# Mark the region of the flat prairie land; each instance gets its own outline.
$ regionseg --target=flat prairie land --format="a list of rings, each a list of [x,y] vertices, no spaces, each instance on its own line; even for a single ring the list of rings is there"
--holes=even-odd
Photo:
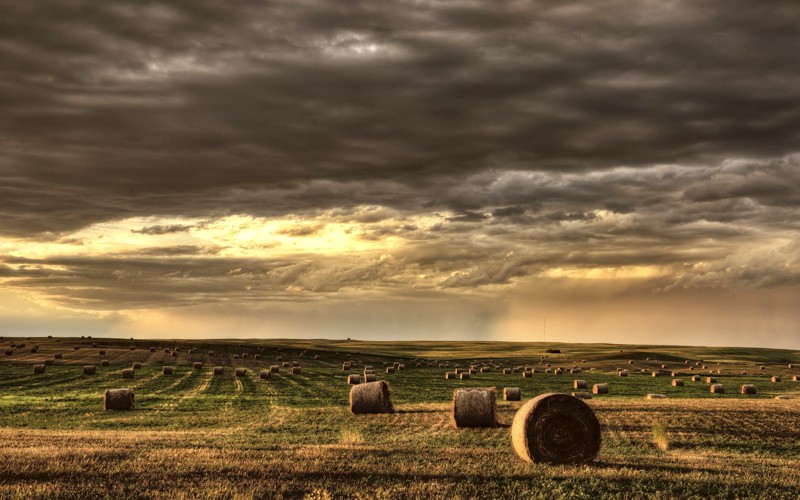
[[[0,340],[0,498],[703,498],[797,498],[800,494],[800,399],[775,400],[776,395],[799,395],[800,352],[762,349],[476,342],[365,342],[289,340],[208,341],[10,338]],[[609,383],[610,393],[587,401],[601,422],[603,446],[594,464],[581,467],[523,463],[511,449],[510,425],[517,409],[528,399],[545,392],[571,392],[574,379]],[[498,427],[487,429],[455,429],[450,421],[451,401],[455,387],[488,387],[498,389]],[[379,380],[388,380],[396,413],[381,415],[352,415],[348,410],[348,374],[362,372],[364,364],[374,366]],[[136,393],[135,411],[103,411],[105,389],[131,387]],[[444,380],[445,371],[470,365],[491,366],[491,372],[473,374],[471,380]],[[503,374],[501,369],[527,365],[539,369],[564,367],[565,374],[539,373],[524,379],[519,373]],[[283,367],[268,380],[260,380],[257,372],[272,365],[298,361],[303,366],[301,375]],[[502,387],[521,387],[523,402],[502,402]],[[63,354],[41,374],[34,374],[32,366],[53,358],[56,351]],[[137,361],[142,363],[133,380],[122,380],[121,371]],[[708,375],[725,385],[725,394],[710,394]],[[755,384],[757,395],[739,395],[740,385]],[[396,361],[406,368],[391,375],[383,369]],[[672,371],[686,382],[684,387],[672,387]],[[646,393],[666,394],[666,400],[644,400]],[[82,374],[87,363],[98,367],[95,375]],[[246,376],[234,377],[234,367],[247,367]],[[173,375],[162,375],[163,365],[175,365]],[[225,366],[224,375],[213,376],[212,366]],[[343,360],[355,361],[352,370],[342,370]],[[617,377],[617,368],[630,370],[627,378]],[[581,373],[569,374],[571,367],[581,367]]]

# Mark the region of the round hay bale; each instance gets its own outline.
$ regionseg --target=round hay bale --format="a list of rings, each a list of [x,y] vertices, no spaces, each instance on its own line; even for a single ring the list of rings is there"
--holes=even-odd
[[[386,368],[386,373],[389,374],[394,374],[395,372],[395,367],[391,367],[391,366]]]
[[[133,379],[135,373],[133,369],[129,368],[127,369],[123,369],[121,375],[123,379]]]
[[[108,367],[110,363],[109,360],[101,360],[101,366],[104,367]]]
[[[350,391],[349,402],[349,409],[354,414],[371,414],[394,413],[394,408],[391,402],[388,383],[385,381],[378,381],[368,383],[353,385]]]
[[[716,394],[722,394],[726,391],[724,391],[724,386],[721,384],[712,384],[710,387],[710,392]]]
[[[511,374],[513,370],[506,368],[504,369],[503,369],[502,373],[508,375],[506,374]]]
[[[92,375],[96,374],[96,366],[94,365],[85,365],[83,368],[83,374],[86,375]]]
[[[521,391],[519,387],[505,387],[503,391],[504,400],[509,401],[521,401]]]
[[[661,399],[665,399],[668,397],[667,396],[663,394],[649,393],[650,394],[646,394],[644,398],[647,400]]]
[[[459,376],[461,380],[465,380],[470,379],[470,374],[467,372],[463,372],[459,374]]]
[[[5,352],[6,357],[7,356],[9,356],[13,355],[13,350],[9,349],[8,348]]]
[[[576,389],[587,389],[588,386],[586,381],[584,380],[574,380],[573,384],[573,388]]]
[[[286,368],[290,367],[291,366],[289,362],[282,362],[281,367]]]
[[[194,362],[193,365],[193,369],[202,369],[202,362]]]
[[[280,367],[277,365],[271,365],[270,367],[270,371],[274,373],[276,373],[280,372]]]
[[[133,369],[136,370],[141,369],[142,365],[142,363],[140,362],[134,362],[132,366]]]
[[[162,374],[165,375],[172,375],[174,371],[174,366],[163,366],[162,370]]]
[[[740,389],[740,393],[744,395],[753,395],[757,394],[757,390],[755,386],[756,385],[748,384],[743,384]]]
[[[270,379],[271,377],[271,372],[267,369],[263,369],[259,371],[259,379],[265,380],[266,379]]]
[[[525,378],[532,378],[533,374],[531,371],[523,371],[522,373],[522,377]]]
[[[154,353],[155,351],[156,353],[156,347],[151,347],[150,346],[149,351]]]
[[[247,372],[247,369],[242,367],[237,367],[235,370],[235,376],[239,377],[243,377],[246,376]]]
[[[791,380],[797,382],[795,381],[800,381],[800,376],[796,375],[794,375]]]
[[[628,371],[626,370],[622,370],[624,371],[620,371],[618,374],[619,377],[628,377]]]
[[[706,379],[706,383],[708,383],[712,384],[717,382],[717,379],[714,377],[707,377]]]
[[[660,372],[658,371],[652,371],[652,377],[658,377],[660,376]]]
[[[456,379],[457,377],[456,373],[454,372],[446,372],[445,375],[445,379],[447,380],[452,379]]]
[[[213,375],[217,376],[219,375],[223,375],[224,373],[224,367],[222,366],[215,366],[213,369]]]
[[[697,382],[701,381],[701,377],[697,375],[695,375],[691,377],[691,381],[696,382]]]
[[[775,383],[780,382],[781,382],[781,377],[779,376],[775,376],[771,377],[771,382]]]
[[[588,405],[576,397],[565,394],[548,393],[540,395],[524,404],[516,414],[512,424],[511,434],[513,447],[520,458],[528,462],[540,462],[556,464],[579,464],[592,462],[600,449],[601,441],[600,425],[594,413]]]
[[[671,383],[672,386],[675,387],[683,387],[684,385],[684,381],[681,379],[673,379]]]
[[[45,365],[43,364],[35,364],[37,365],[33,365],[33,373],[36,374],[41,374],[45,373]]]
[[[361,376],[358,374],[352,374],[348,375],[348,384],[353,385],[360,384],[361,382]]]
[[[106,354],[106,351],[104,350],[100,350],[99,352],[98,350],[98,355],[102,355],[101,356]]]
[[[373,373],[369,373],[364,376],[364,380],[366,383],[375,382],[377,379],[376,375]]]
[[[45,365],[48,366],[54,365],[54,359],[46,359],[44,362]]]
[[[130,352],[131,351],[134,351],[136,348],[137,347],[133,345],[129,347]]]
[[[351,367],[349,363],[343,363],[342,366],[342,371],[346,371],[350,369],[350,367]]]
[[[133,410],[135,407],[135,401],[134,390],[127,388],[123,388],[119,389],[109,389],[104,392],[104,410]]]
[[[588,400],[593,399],[592,396],[589,392],[581,391],[574,391],[570,394],[574,397],[579,398],[577,399]]]
[[[296,366],[292,367],[292,374],[298,375],[302,373],[301,372],[302,368],[299,366]]]
[[[599,384],[594,384],[592,388],[592,393],[597,395],[604,394],[608,394],[609,392],[609,387],[607,383],[597,383]]]
[[[496,427],[496,394],[494,388],[464,388],[462,389],[456,389],[453,396],[452,419],[453,424],[458,428],[471,427]]]
[[[171,354],[171,356],[176,357],[178,356],[178,351],[172,351]]]
[[[561,368],[557,368],[552,372],[557,375],[563,374],[563,369]]]
[[[77,345],[72,348],[75,350],[80,350],[80,346],[77,346]]]

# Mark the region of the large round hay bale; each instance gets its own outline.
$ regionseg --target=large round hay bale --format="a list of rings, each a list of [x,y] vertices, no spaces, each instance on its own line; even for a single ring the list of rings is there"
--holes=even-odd
[[[270,379],[271,377],[271,372],[267,369],[263,369],[259,371],[259,378],[263,380],[266,379]]]
[[[452,413],[452,422],[457,428],[470,427],[496,427],[496,394],[494,388],[464,388],[454,390]]]
[[[781,377],[779,376],[772,376],[771,378],[771,382],[776,382],[774,383],[781,382]]]
[[[649,393],[645,395],[645,399],[647,400],[662,399],[666,399],[667,397],[666,395],[662,394],[653,393]]]
[[[45,365],[49,366],[54,365],[54,359],[46,359],[44,362]]]
[[[716,394],[721,394],[725,393],[723,384],[712,384],[710,387],[710,392]]]
[[[61,359],[63,358],[63,354],[60,352],[56,352],[58,353],[54,353],[54,359]]]
[[[235,376],[240,377],[246,376],[247,372],[247,369],[243,367],[237,367],[235,370]]]
[[[512,373],[512,370],[508,368],[504,368],[506,369],[503,369],[502,373],[507,375]]]
[[[628,377],[628,372],[627,370],[623,370],[618,373],[619,378],[620,377]]]
[[[757,390],[755,386],[756,385],[748,384],[743,384],[740,389],[740,393],[744,395],[753,395],[757,394]]]
[[[361,382],[361,376],[358,374],[352,374],[348,375],[348,384],[353,385],[360,384]]]
[[[219,375],[223,375],[224,373],[224,367],[222,366],[215,366],[213,369],[213,375],[217,376]]]
[[[796,375],[794,375],[791,380],[794,381],[800,381],[800,376]]]
[[[393,413],[394,408],[391,402],[388,383],[385,381],[377,381],[361,384],[354,384],[350,391],[349,402],[350,411],[354,414],[370,414]]]
[[[574,380],[573,387],[575,389],[586,389],[588,386],[586,381],[584,380]]]
[[[470,373],[466,372],[463,372],[459,374],[459,376],[461,380],[465,380],[470,379]]]
[[[135,403],[134,390],[127,388],[123,388],[119,389],[109,389],[104,392],[104,410],[133,410],[135,407]]]
[[[280,368],[279,365],[271,365],[270,367],[270,371],[274,373],[276,373],[280,372]]]
[[[133,369],[136,370],[141,369],[142,365],[142,363],[140,362],[134,362],[132,366]]]
[[[83,374],[86,375],[92,375],[96,374],[96,366],[94,365],[85,365],[83,368]]]
[[[701,377],[697,375],[695,375],[691,377],[691,381],[696,382],[697,382],[701,381]]]
[[[394,374],[396,369],[392,366],[386,367],[386,370],[385,370],[387,374]]]
[[[174,371],[174,366],[163,366],[162,370],[162,374],[165,375],[172,375]]]
[[[130,351],[134,351],[136,348],[137,347],[133,345],[132,344],[129,348]]]
[[[121,374],[123,379],[133,379],[135,373],[133,369],[131,368],[127,368],[129,369],[123,369]]]
[[[505,387],[503,390],[504,400],[509,401],[521,401],[521,391],[519,387]]]
[[[202,369],[202,362],[193,362],[193,369]]]
[[[286,368],[290,367],[292,365],[288,362],[282,362],[281,365],[281,367]]]
[[[675,387],[683,387],[684,385],[684,381],[681,379],[673,379],[671,383],[672,386]]]
[[[43,364],[35,364],[37,365],[33,365],[33,373],[36,374],[41,374],[45,373],[45,365]]]
[[[101,366],[104,367],[108,367],[110,363],[109,360],[101,360]]]
[[[589,400],[593,399],[591,394],[589,392],[581,391],[574,391],[570,394],[574,397],[584,400]]]
[[[717,379],[714,377],[707,377],[706,379],[706,383],[712,384],[717,382]]]
[[[533,374],[531,371],[527,371],[527,370],[522,372],[522,377],[525,378],[532,378]]]
[[[447,380],[451,379],[455,379],[457,378],[457,374],[454,372],[446,372],[445,375],[445,379]]]
[[[295,366],[293,367],[292,368],[292,374],[299,375],[297,374],[301,374],[301,372],[302,368],[299,366]]]
[[[377,374],[371,373],[364,375],[364,382],[368,383],[373,382],[375,382],[377,379],[376,375]]]
[[[599,384],[594,384],[592,388],[592,393],[597,395],[602,394],[608,394],[609,392],[609,387],[607,383],[597,383]]]
[[[559,464],[571,463],[578,464],[592,462],[599,451],[601,443],[601,435],[600,424],[591,408],[578,398],[565,394],[548,393],[540,395],[524,404],[516,414],[513,421],[511,432],[513,446],[517,454],[525,461]]]

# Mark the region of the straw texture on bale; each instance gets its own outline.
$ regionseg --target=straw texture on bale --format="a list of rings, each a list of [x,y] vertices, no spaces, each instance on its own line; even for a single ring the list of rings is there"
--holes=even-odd
[[[95,365],[87,365],[83,367],[83,374],[86,375],[92,375],[96,374],[96,369]]]
[[[349,409],[354,414],[370,414],[393,413],[394,411],[390,396],[388,383],[385,381],[376,381],[367,383],[354,385],[350,390],[349,403]]]
[[[574,380],[573,387],[575,389],[586,389],[588,386],[586,381],[584,380]]]
[[[215,366],[213,369],[213,375],[223,375],[224,373],[224,367],[222,366]]]
[[[724,393],[724,386],[721,384],[714,384],[710,386],[710,391],[711,393],[720,394]]]
[[[497,422],[496,415],[496,394],[494,388],[464,388],[454,390],[452,413],[452,421],[456,428],[473,427],[495,427]]]
[[[263,380],[264,379],[270,379],[271,377],[271,372],[267,369],[263,369],[259,371],[259,378]]]
[[[237,377],[241,377],[246,376],[247,370],[246,368],[241,367],[237,367],[235,370],[235,374]]]
[[[521,391],[519,387],[505,387],[503,391],[504,400],[509,401],[521,401]]]
[[[650,393],[646,395],[645,394],[645,399],[649,400],[658,399],[666,399],[666,396],[663,394]]]
[[[673,379],[671,385],[675,387],[683,387],[684,385],[684,381],[681,379]]]
[[[172,375],[174,371],[174,366],[163,366],[162,370],[162,374],[167,375]]]
[[[358,374],[352,374],[348,375],[348,384],[354,385],[362,383],[361,382],[361,376]]]
[[[608,384],[604,383],[598,383],[600,384],[595,384],[592,389],[592,393],[595,394],[607,394],[609,393],[609,389]]]
[[[33,366],[33,373],[36,374],[40,374],[45,373],[45,365],[43,364],[37,364]]]
[[[592,462],[600,449],[601,437],[600,425],[594,413],[588,405],[576,397],[565,394],[548,393],[540,395],[524,404],[516,414],[513,421],[511,430],[512,442],[515,452],[526,462],[540,462],[556,464],[580,464]]]
[[[122,378],[125,379],[133,379],[134,377],[134,370],[130,368],[126,369],[122,369]]]
[[[749,384],[743,384],[740,389],[740,393],[746,395],[752,395],[757,394],[757,391],[755,385]]]
[[[135,407],[135,401],[134,390],[127,388],[123,388],[119,389],[109,389],[104,392],[104,410],[133,410]]]

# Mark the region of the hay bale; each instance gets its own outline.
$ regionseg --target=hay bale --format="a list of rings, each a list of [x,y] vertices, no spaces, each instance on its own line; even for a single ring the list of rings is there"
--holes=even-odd
[[[781,377],[779,376],[775,376],[771,377],[771,382],[775,383],[780,382],[781,382]]]
[[[104,350],[100,350],[99,352],[98,350],[98,355],[102,355],[101,356],[106,354],[106,351]]]
[[[85,365],[83,368],[83,374],[86,375],[92,375],[96,374],[96,366],[94,365]]]
[[[141,369],[142,365],[142,363],[140,362],[134,362],[132,366],[133,369],[136,370]]]
[[[463,372],[459,374],[459,376],[461,380],[465,380],[470,379],[470,374],[467,372]]]
[[[454,372],[446,372],[445,375],[445,379],[447,380],[451,379],[455,379],[457,378],[457,374]]]
[[[156,352],[156,347],[151,347],[150,346],[149,351],[153,353]]]
[[[162,374],[165,375],[172,375],[174,371],[174,366],[163,366],[162,370]]]
[[[348,384],[353,385],[360,384],[361,382],[361,376],[358,374],[352,374],[348,375]]]
[[[755,386],[756,385],[748,384],[743,384],[740,389],[740,393],[744,395],[753,395],[757,394],[757,390]]]
[[[176,357],[178,356],[178,351],[172,351],[171,356]]]
[[[270,371],[274,373],[276,373],[280,372],[280,367],[277,365],[271,365],[270,367]]]
[[[651,393],[650,393],[645,395],[645,399],[648,400],[661,399],[665,399],[668,397],[667,396],[663,394]]]
[[[9,356],[13,355],[13,350],[9,349],[8,348],[5,352],[6,357],[7,356]]]
[[[540,395],[524,404],[516,414],[513,421],[511,431],[513,447],[520,458],[528,462],[542,462],[556,464],[579,464],[592,462],[600,449],[601,441],[600,425],[594,413],[588,405],[576,397],[565,394],[548,393]]]
[[[36,374],[41,374],[45,373],[45,365],[43,364],[35,364],[37,365],[33,365],[33,373]]]
[[[696,382],[697,382],[701,381],[701,377],[697,375],[695,375],[691,377],[691,381]]]
[[[385,370],[387,374],[394,374],[395,372],[395,367],[390,367],[392,366],[388,367],[387,366],[386,370]]]
[[[796,375],[794,375],[791,380],[796,382],[799,381],[800,381],[800,376]]]
[[[75,350],[80,350],[80,346],[77,346],[77,345],[72,348]]]
[[[608,394],[609,392],[609,387],[607,383],[597,383],[599,384],[594,384],[592,388],[592,393],[597,395],[604,394]]]
[[[570,394],[574,397],[579,398],[577,399],[588,400],[593,399],[592,396],[589,392],[581,391],[574,391]]]
[[[371,374],[366,374],[364,377],[364,381],[367,383],[374,382],[377,380],[376,375],[373,373],[369,373]]]
[[[301,367],[299,366],[295,366],[293,367],[292,368],[292,374],[297,375],[301,374]]]
[[[213,375],[217,376],[219,375],[223,375],[224,373],[224,367],[222,366],[215,366],[213,369]]]
[[[525,378],[532,378],[533,374],[531,371],[523,371],[522,373],[522,377]]]
[[[712,384],[717,382],[717,379],[714,377],[707,377],[706,379],[706,383],[708,383]]]
[[[110,363],[109,360],[101,360],[101,366],[104,367],[108,367]]]
[[[674,387],[683,387],[684,385],[684,381],[681,379],[673,379],[671,385]]]
[[[127,388],[123,388],[119,389],[109,389],[104,392],[104,410],[133,410],[135,407],[135,401],[134,390]]]
[[[618,373],[619,378],[620,377],[628,377],[628,372],[627,370],[623,370]]]
[[[130,352],[131,351],[134,351],[136,348],[137,347],[133,345],[129,347]]]
[[[511,369],[506,368],[504,369],[503,369],[502,373],[507,375],[512,373]]]
[[[573,388],[576,389],[586,389],[588,386],[586,381],[584,380],[574,380],[573,384]]]
[[[385,381],[378,381],[367,383],[354,385],[350,390],[349,403],[349,409],[354,414],[371,414],[394,413],[394,408],[391,402],[388,383]]]
[[[290,367],[291,366],[289,362],[282,362],[281,367],[286,368]]]
[[[660,372],[658,371],[652,371],[652,377],[658,377],[660,376]]]
[[[496,394],[494,388],[464,388],[454,390],[452,413],[452,421],[456,428],[473,427],[496,427]]]
[[[193,365],[193,369],[202,369],[202,362],[194,362]]]
[[[235,370],[235,376],[239,377],[243,377],[246,376],[247,372],[247,369],[242,367],[237,367]]]
[[[134,370],[130,368],[126,369],[123,369],[121,374],[123,379],[133,379],[134,377]]]
[[[47,367],[48,366],[54,365],[54,359],[48,359],[44,361],[44,363]]]
[[[521,391],[519,387],[504,387],[503,392],[504,400],[509,401],[521,401]]]
[[[259,371],[259,378],[263,380],[272,378],[271,377],[271,372],[267,369],[263,369]]]
[[[710,392],[716,394],[722,394],[726,391],[724,391],[724,386],[721,384],[712,384],[710,387]]]

